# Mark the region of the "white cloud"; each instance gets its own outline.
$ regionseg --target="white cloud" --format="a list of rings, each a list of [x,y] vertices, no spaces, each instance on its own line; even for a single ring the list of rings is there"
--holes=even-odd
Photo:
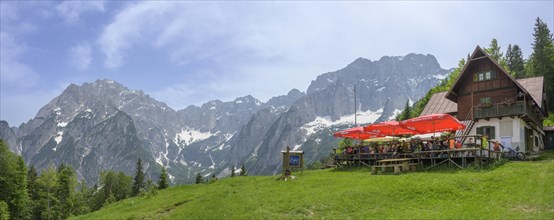
[[[65,1],[61,3],[55,7],[57,12],[62,16],[66,23],[70,24],[74,24],[79,22],[80,18],[83,13],[90,12],[96,12],[94,11],[103,12],[104,10],[104,1],[93,0],[95,1]]]
[[[45,105],[51,100],[62,92],[65,87],[60,87],[60,85],[56,85],[52,88],[47,90],[41,89],[36,89],[29,92],[21,93],[13,93],[7,94],[2,87],[2,92],[0,95],[0,120],[6,120],[12,126],[18,126],[22,123],[26,122],[31,119],[36,115],[38,110]]]
[[[70,49],[69,54],[70,52],[70,58],[71,64],[75,66],[77,69],[82,70],[86,70],[90,65],[92,61],[92,49],[90,45],[90,44],[86,43],[81,43],[71,48]]]
[[[24,63],[20,61],[27,52],[27,47],[23,44],[17,41],[10,35],[8,33],[0,32],[0,74],[0,79],[2,86],[29,87],[34,85],[38,80],[39,76],[31,67]]]
[[[519,18],[507,15],[504,6],[495,3],[439,2],[435,3],[419,2],[141,2],[124,8],[103,31],[98,42],[106,58],[105,65],[110,68],[125,66],[126,56],[139,56],[132,52],[139,49],[155,50],[159,54],[167,54],[167,58],[176,65],[181,67],[186,75],[167,88],[156,91],[157,97],[169,103],[179,102],[178,109],[205,96],[204,100],[251,94],[263,100],[278,94],[284,94],[293,88],[304,90],[317,75],[342,68],[359,56],[374,60],[386,55],[404,55],[412,52],[435,55],[444,68],[452,67],[478,44],[487,44],[493,36],[521,36],[521,28],[506,29],[496,23],[514,24]],[[496,18],[484,25],[470,25],[489,20],[467,14],[485,14]],[[198,77],[205,72],[209,72],[216,77]],[[508,42],[520,42],[509,38]]]

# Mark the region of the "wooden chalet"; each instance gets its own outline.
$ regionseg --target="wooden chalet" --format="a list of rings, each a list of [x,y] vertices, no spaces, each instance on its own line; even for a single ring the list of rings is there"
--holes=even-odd
[[[470,164],[487,164],[499,158],[500,154],[492,149],[491,144],[488,149],[482,149],[480,139],[481,135],[487,135],[490,141],[499,141],[503,146],[515,149],[519,146],[519,151],[525,153],[533,153],[545,148],[545,133],[543,129],[543,120],[547,117],[546,100],[544,89],[544,77],[538,77],[516,80],[481,48],[477,46],[449,91],[434,94],[431,98],[420,115],[441,114],[449,114],[458,118],[467,128],[456,132],[456,139],[464,144],[462,148],[441,150],[429,150],[395,154],[390,152],[382,153],[372,153],[368,146],[361,146],[351,153],[335,153],[335,165],[340,166],[360,165],[372,167],[372,173],[376,173],[378,168],[394,167],[395,172],[411,170],[410,165],[428,169],[444,164],[451,166],[464,167]],[[553,134],[548,140],[554,140]],[[390,162],[395,164],[384,164],[384,162]]]
[[[498,141],[505,146],[515,148],[519,146],[521,152],[534,152],[544,148],[544,142],[543,119],[547,117],[546,100],[544,89],[544,81],[543,76],[516,80],[481,48],[478,45],[461,71],[457,79],[448,92],[434,94],[421,114],[447,113],[455,116],[467,126],[466,130],[458,131],[457,135],[487,135],[490,140]],[[464,138],[462,142],[469,141]]]

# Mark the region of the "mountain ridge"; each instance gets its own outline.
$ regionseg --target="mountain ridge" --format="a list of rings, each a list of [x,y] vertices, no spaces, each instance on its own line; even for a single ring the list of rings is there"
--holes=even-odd
[[[175,110],[140,90],[130,89],[117,82],[107,79],[84,83],[80,85],[70,84],[62,93],[40,109],[34,118],[20,125],[15,132],[6,122],[0,123],[0,137],[7,139],[13,151],[24,156],[25,160],[41,169],[48,165],[64,162],[75,167],[80,178],[95,182],[101,169],[112,169],[132,172],[133,161],[127,155],[144,159],[147,174],[154,179],[162,166],[167,167],[171,182],[190,182],[197,172],[207,176],[215,172],[219,177],[229,175],[231,168],[245,164],[252,174],[260,175],[275,174],[280,168],[280,150],[287,145],[312,153],[307,162],[314,161],[328,154],[328,149],[319,149],[316,145],[330,145],[337,141],[329,137],[333,129],[352,123],[354,116],[354,102],[363,116],[361,122],[368,123],[389,118],[409,100],[417,100],[425,94],[426,90],[435,85],[449,71],[442,69],[432,55],[409,54],[402,57],[383,57],[376,62],[360,57],[342,69],[322,74],[312,81],[305,93],[293,88],[285,95],[276,96],[264,103],[250,95],[239,97],[231,101],[211,100],[199,106],[191,105],[179,110]],[[119,152],[114,146],[120,146],[128,154]],[[354,84],[358,95],[354,100]]]

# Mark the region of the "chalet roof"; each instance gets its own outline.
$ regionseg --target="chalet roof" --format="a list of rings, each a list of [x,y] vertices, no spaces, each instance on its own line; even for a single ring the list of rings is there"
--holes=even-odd
[[[517,82],[523,86],[529,93],[535,102],[542,108],[543,92],[544,81],[544,77],[543,76],[539,76],[539,77],[528,78],[522,79],[517,79]]]
[[[461,85],[461,80],[466,73],[466,70],[470,64],[471,66],[474,60],[479,60],[484,58],[488,59],[501,70],[502,74],[505,74],[508,78],[512,80],[517,87],[527,96],[531,96],[528,90],[523,86],[508,73],[501,65],[497,63],[497,61],[491,58],[489,54],[484,51],[481,47],[477,46],[470,58],[466,63],[462,69],[458,77],[446,95],[446,98],[450,100],[455,101],[456,96],[458,95],[453,92]],[[533,100],[539,108],[542,108],[542,102],[537,100],[533,96]],[[542,93],[542,88],[540,89],[541,93]]]
[[[445,96],[446,96],[447,92],[442,92],[434,94],[433,95],[430,99],[421,113],[421,115],[437,114],[441,114],[444,113],[449,114],[457,112],[457,103],[447,99]]]

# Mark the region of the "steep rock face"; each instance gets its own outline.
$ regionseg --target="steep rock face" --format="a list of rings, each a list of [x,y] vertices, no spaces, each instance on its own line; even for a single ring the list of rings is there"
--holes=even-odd
[[[393,109],[401,109],[407,100],[415,101],[419,98],[425,95],[426,91],[448,75],[449,71],[442,69],[433,55],[409,54],[402,57],[383,57],[378,61],[371,61],[363,58],[359,58],[343,69],[318,76],[316,80],[311,83],[307,91],[308,95],[337,84],[356,85],[358,99],[361,100],[360,107],[363,110],[369,109],[374,110],[384,107],[389,98]]]
[[[294,103],[291,108],[274,123],[265,135],[261,145],[255,153],[258,157],[251,167],[252,174],[273,174],[278,171],[282,163],[280,153],[286,146],[290,146],[294,149],[303,149],[309,146],[312,155],[320,155],[310,158],[313,160],[325,155],[331,148],[329,147],[318,151],[313,145],[323,142],[330,143],[325,137],[314,137],[313,134],[325,134],[329,135],[333,132],[321,132],[328,127],[353,122],[355,110],[361,114],[358,121],[361,124],[388,120],[404,107],[407,100],[415,101],[423,96],[428,89],[447,76],[448,71],[442,69],[433,56],[428,55],[409,54],[403,57],[383,57],[378,62],[360,58],[356,60],[343,69],[318,76],[316,80],[311,83],[305,96]],[[344,116],[350,116],[347,120]]]
[[[179,111],[180,118],[192,127],[196,128],[203,132],[213,131],[230,132],[234,132],[242,123],[246,121],[261,108],[262,104],[260,101],[249,95],[250,96],[241,97],[229,102],[224,102],[217,100],[206,103],[199,107],[195,106],[190,106],[185,109]]]
[[[14,152],[18,154],[21,154],[21,148],[16,142],[17,137],[15,131],[10,127],[9,126],[8,122],[4,121],[0,121],[0,138],[4,139],[9,145],[10,149]]]
[[[226,158],[227,164],[226,163],[227,168],[222,171],[222,175],[227,175],[232,167],[240,167],[242,163],[251,163],[251,161],[255,161],[257,157],[257,152],[261,145],[265,135],[273,123],[278,119],[280,115],[287,111],[294,102],[305,96],[305,94],[296,89],[292,89],[288,94],[271,98],[267,103],[263,104],[264,108],[261,109],[254,115],[250,119],[245,125],[241,127],[237,135],[230,141],[230,151]]]
[[[284,107],[288,108],[289,107],[296,101],[302,97],[305,96],[305,93],[300,91],[297,89],[292,89],[287,95],[283,95],[274,97],[269,100],[268,101],[268,102],[264,104],[264,107],[272,107],[279,108]]]

